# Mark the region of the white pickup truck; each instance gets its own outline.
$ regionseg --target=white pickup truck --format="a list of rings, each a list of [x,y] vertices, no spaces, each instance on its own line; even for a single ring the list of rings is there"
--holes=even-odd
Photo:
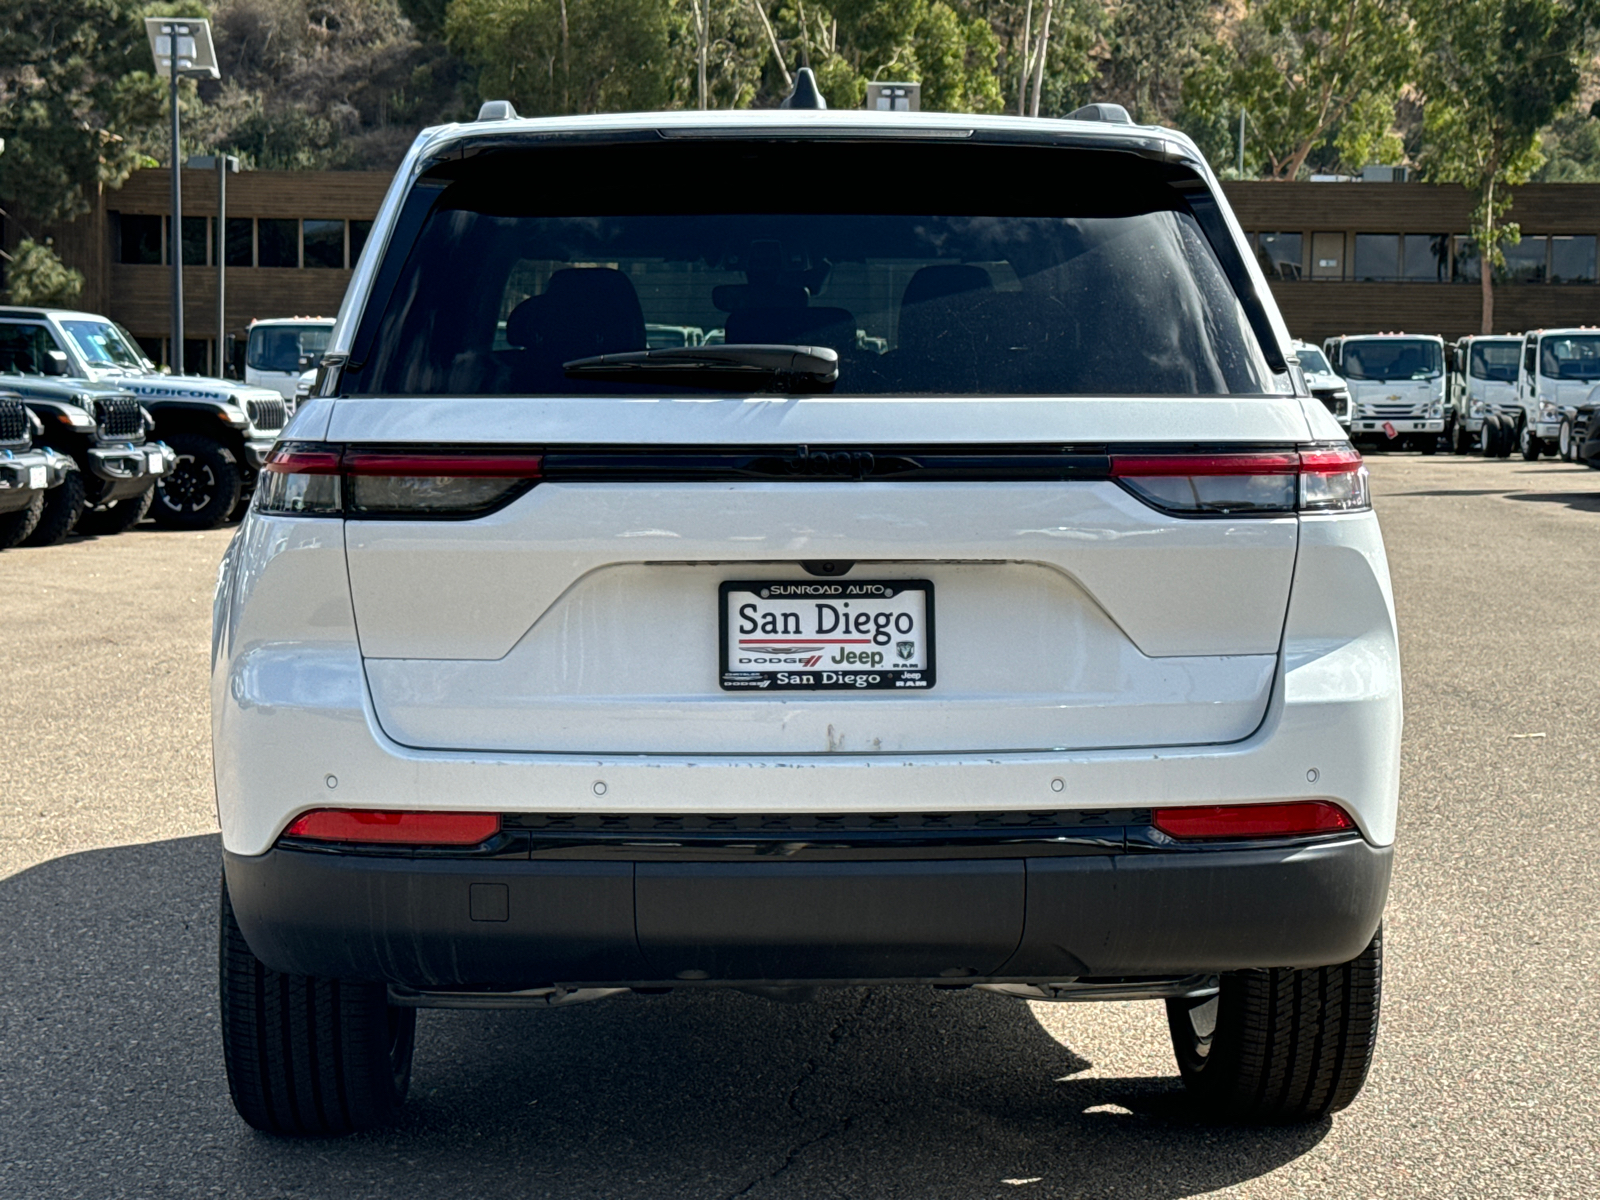
[[[1434,335],[1375,334],[1334,337],[1326,340],[1323,348],[1334,370],[1344,378],[1351,394],[1351,438],[1370,441],[1379,438],[1415,449],[1426,455],[1435,453],[1439,436],[1444,430],[1445,385],[1443,339]]]
[[[1554,452],[1564,416],[1569,419],[1579,406],[1586,403],[1592,389],[1600,382],[1600,329],[1590,327],[1530,331],[1525,335],[1516,385],[1516,402],[1519,407],[1517,445],[1524,459],[1535,462],[1544,452]]]
[[[1333,369],[1321,351],[1311,344],[1297,340],[1292,345],[1312,396],[1324,405],[1348,434],[1352,420],[1351,397],[1347,384]]]
[[[1522,354],[1523,338],[1510,335],[1463,337],[1453,344],[1449,389],[1451,417],[1450,448],[1459,455],[1481,451],[1486,456],[1508,456],[1522,410],[1517,402],[1518,365]]]

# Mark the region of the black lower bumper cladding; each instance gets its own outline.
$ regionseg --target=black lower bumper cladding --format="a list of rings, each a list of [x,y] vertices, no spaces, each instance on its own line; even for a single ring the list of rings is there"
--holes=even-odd
[[[653,986],[685,984],[1054,981],[1088,977],[1177,976],[1262,967],[1310,967],[1348,961],[1365,948],[1382,917],[1393,853],[1354,834],[1263,843],[1176,843],[1148,825],[1146,812],[987,814],[981,817],[612,818],[511,818],[493,842],[462,852],[281,844],[260,857],[224,853],[226,875],[237,920],[254,953],[275,970],[429,989],[517,990],[550,986]]]

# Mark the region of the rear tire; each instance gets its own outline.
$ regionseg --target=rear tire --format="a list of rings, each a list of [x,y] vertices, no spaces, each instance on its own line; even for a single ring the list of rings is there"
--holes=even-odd
[[[215,440],[201,435],[179,433],[165,439],[178,458],[171,472],[158,481],[151,515],[157,523],[170,528],[201,530],[216,528],[226,521],[239,500],[241,488],[240,470],[231,454]]]
[[[1179,999],[1167,1001],[1170,1030],[1183,1082],[1203,1113],[1234,1122],[1254,1124],[1304,1122],[1318,1119],[1349,1106],[1362,1088],[1372,1060],[1379,1020],[1382,967],[1382,927],[1364,952],[1351,962],[1323,968],[1240,971],[1222,976],[1220,994],[1202,1001]]]
[[[46,492],[40,517],[29,535],[24,539],[23,544],[30,546],[50,546],[59,544],[73,531],[86,508],[85,486],[79,470],[69,470],[62,483]]]
[[[1480,451],[1483,457],[1488,458],[1494,457],[1497,451],[1499,441],[1500,417],[1492,414],[1485,417],[1480,436]]]
[[[241,1118],[260,1131],[288,1136],[335,1136],[391,1124],[398,1119],[410,1081],[415,1035],[415,1009],[388,1005],[386,986],[282,973],[270,969],[252,954],[236,922],[224,880],[220,916],[220,1000],[224,1060],[232,1101]]]
[[[1459,420],[1452,428],[1451,448],[1453,453],[1460,456],[1464,456],[1473,452],[1473,436]]]
[[[24,508],[0,515],[0,551],[12,548],[24,540],[32,531],[40,518],[46,493],[41,491],[33,494]]]
[[[1518,424],[1506,417],[1500,417],[1499,437],[1494,457],[1508,460],[1516,446],[1518,438]]]
[[[1518,447],[1521,455],[1525,461],[1532,462],[1537,461],[1540,457],[1544,447],[1540,438],[1532,432],[1530,426],[1524,423],[1519,430],[1518,441]]]
[[[78,533],[94,536],[110,536],[126,531],[147,515],[152,505],[154,489],[150,487],[138,496],[112,502],[109,507],[90,509],[84,512],[77,524]]]

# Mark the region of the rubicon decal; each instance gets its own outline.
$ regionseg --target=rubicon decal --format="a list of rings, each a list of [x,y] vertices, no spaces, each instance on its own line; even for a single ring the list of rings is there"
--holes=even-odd
[[[720,585],[720,675],[723,690],[927,690],[934,682],[932,585],[924,580],[815,582],[787,581],[729,581]]]

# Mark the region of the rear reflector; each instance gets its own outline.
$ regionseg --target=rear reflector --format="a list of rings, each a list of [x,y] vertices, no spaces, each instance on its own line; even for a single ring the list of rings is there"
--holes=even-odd
[[[1355,828],[1353,820],[1342,808],[1330,802],[1316,801],[1273,804],[1161,808],[1154,810],[1153,821],[1155,827],[1177,839],[1245,839],[1336,832]]]
[[[321,809],[306,813],[294,820],[284,832],[284,836],[336,842],[423,845],[476,845],[494,836],[500,830],[501,816],[491,813],[411,812]]]
[[[532,487],[541,477],[542,455],[466,448],[409,452],[368,450],[316,443],[282,442],[269,456],[257,492],[256,507],[261,513],[360,517],[467,518],[488,513]]]
[[[1230,453],[1187,453],[1111,456],[1111,476],[1146,503],[1174,514],[1250,515],[1288,513],[1298,511],[1344,511],[1369,508],[1366,470],[1358,453],[1346,445],[1287,451]]]

